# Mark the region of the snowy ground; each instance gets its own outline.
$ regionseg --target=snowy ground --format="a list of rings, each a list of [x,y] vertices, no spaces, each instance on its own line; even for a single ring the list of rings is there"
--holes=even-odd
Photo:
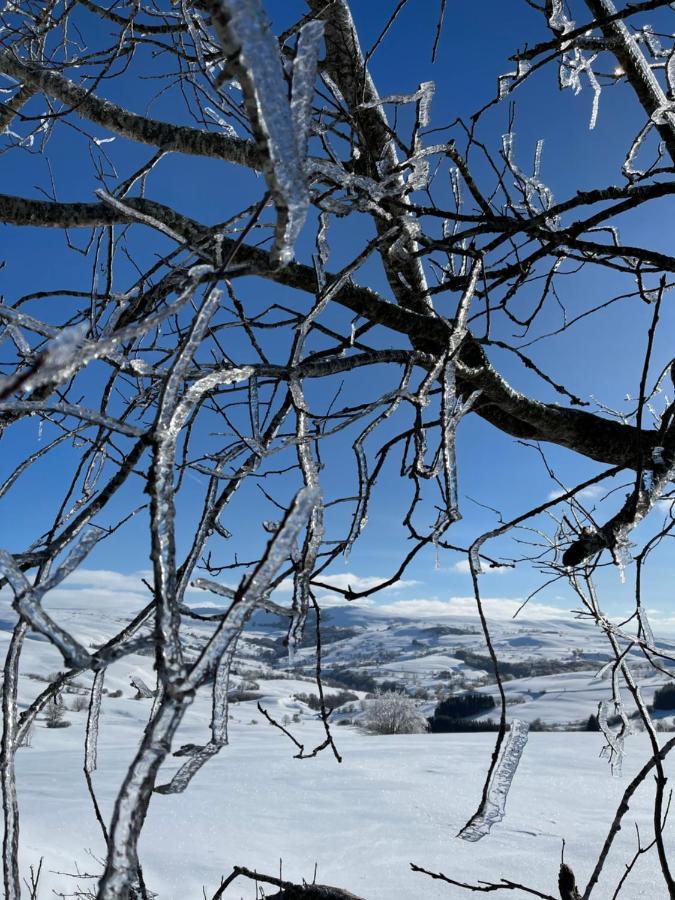
[[[184,795],[154,795],[140,848],[147,884],[163,900],[201,900],[203,886],[209,898],[235,863],[277,875],[296,881],[312,879],[316,865],[318,881],[341,886],[369,900],[442,900],[473,895],[409,871],[410,861],[464,881],[511,879],[555,895],[562,840],[566,840],[566,859],[584,886],[625,787],[649,755],[644,735],[629,737],[623,776],[613,776],[600,753],[604,739],[597,733],[532,733],[508,797],[506,818],[478,843],[470,844],[455,836],[477,806],[495,735],[467,734],[371,737],[345,726],[333,728],[344,761],[339,765],[328,750],[315,759],[298,761],[287,738],[264,721],[251,700],[231,706],[230,745],[198,774]],[[71,728],[47,729],[42,715],[36,724],[31,745],[17,754],[23,874],[44,856],[40,900],[96,885],[96,881],[58,873],[99,873],[104,844],[84,785],[82,743],[86,711],[67,711]],[[95,787],[105,818],[109,820],[117,790],[142,733],[151,700],[134,700],[128,678],[139,675],[152,684],[152,660],[134,655],[115,665],[106,675],[106,690],[123,692],[121,697],[104,696]],[[576,720],[596,709],[598,699],[607,696],[607,684],[585,672],[507,682],[513,716]],[[290,728],[308,748],[324,736],[312,712],[292,695],[313,689],[310,682],[267,670],[259,685],[261,703],[278,719],[300,717]],[[635,822],[648,843],[654,782],[648,780],[636,795],[593,898],[608,900],[636,846]],[[33,637],[25,642],[20,697],[23,707],[45,687],[44,678],[60,667],[58,654],[46,643]],[[641,858],[621,895],[624,900],[666,900],[654,853]],[[94,608],[59,610],[59,619],[88,643],[98,642],[117,625]],[[210,708],[208,692],[201,693],[190,709],[175,743],[203,743],[207,736]],[[237,880],[224,898],[254,900],[254,883]],[[169,757],[157,783],[165,783],[183,760]],[[451,653],[428,658],[431,671],[451,664]],[[553,642],[563,640],[557,631],[544,635],[547,654]],[[0,653],[6,648],[9,632],[0,630]],[[514,900],[527,895],[515,891],[503,895]],[[65,694],[66,706],[73,707],[75,694]],[[519,637],[504,630],[503,643]],[[442,640],[456,647],[454,635]],[[82,690],[91,682],[83,675]]]
[[[584,884],[626,783],[645,759],[647,748],[642,735],[629,740],[623,777],[611,776],[606,761],[599,758],[602,736],[588,733],[532,734],[509,795],[506,819],[478,844],[462,842],[455,834],[475,808],[492,744],[492,734],[369,737],[347,728],[336,729],[342,765],[326,752],[316,759],[297,761],[285,737],[263,723],[251,724],[253,704],[237,705],[229,746],[198,775],[184,795],[154,795],[141,846],[147,884],[165,900],[199,899],[204,885],[209,897],[235,863],[277,874],[281,859],[285,878],[311,880],[316,864],[319,881],[344,887],[370,900],[469,897],[458,888],[434,882],[409,871],[409,861],[466,880],[509,878],[554,893],[562,839],[567,841],[566,858]],[[81,738],[84,713],[70,713],[73,727],[57,731],[37,728],[32,747],[18,752],[18,767],[22,821],[22,869],[44,857],[43,899],[53,891],[73,892],[77,880],[54,873],[98,870],[89,852],[101,856],[103,847],[83,781]],[[105,816],[110,814],[115,792],[138,736],[139,714],[149,701],[108,700],[104,716],[96,787]],[[600,900],[611,897],[625,861],[635,849],[634,821],[647,836],[652,784],[646,784],[638,794],[596,894]],[[631,877],[622,898],[666,898],[659,880],[655,856],[649,855]],[[198,701],[178,739],[184,741],[204,739],[207,705]],[[225,896],[253,900],[256,892],[252,883],[236,882]],[[317,723],[296,725],[297,736],[308,744],[320,737]],[[282,712],[281,682],[262,701],[276,713]],[[168,774],[181,760],[167,762]]]

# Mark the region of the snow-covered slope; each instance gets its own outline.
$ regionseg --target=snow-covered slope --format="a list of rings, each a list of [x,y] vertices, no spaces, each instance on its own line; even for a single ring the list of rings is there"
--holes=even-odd
[[[432,700],[468,689],[476,689],[497,696],[492,669],[477,618],[453,616],[417,621],[400,616],[394,618],[372,610],[344,606],[330,609],[322,614],[323,636],[322,668],[328,682],[332,676],[357,675],[371,676],[378,684],[394,681],[411,694],[426,695],[433,709]],[[610,658],[606,639],[592,626],[583,622],[562,619],[542,621],[494,621],[491,625],[493,643],[499,660],[509,704],[508,714],[531,721],[538,719],[547,724],[577,725],[598,709],[598,702],[611,696],[610,672],[602,669]],[[283,644],[284,626],[272,616],[262,615],[255,620],[246,651],[255,653],[256,641],[265,639],[268,662],[274,667],[312,677],[315,659],[313,641],[290,657]],[[628,654],[634,674],[639,678],[643,698],[650,703],[655,690],[669,681],[668,675],[653,671],[636,648]],[[660,642],[660,649],[675,656],[675,641]],[[270,650],[269,641],[277,642]]]
[[[562,841],[581,884],[587,880],[627,781],[649,755],[643,734],[629,738],[623,777],[613,776],[601,753],[602,735],[586,733],[531,734],[508,800],[506,819],[478,844],[467,844],[455,835],[477,806],[494,735],[469,734],[372,737],[346,726],[332,729],[343,760],[339,765],[328,750],[312,760],[295,760],[296,747],[258,713],[258,702],[309,750],[325,736],[314,712],[296,695],[313,691],[312,648],[301,647],[290,659],[282,644],[283,625],[271,617],[258,615],[242,645],[233,686],[245,698],[231,705],[230,744],[199,773],[184,795],[154,796],[141,846],[146,881],[162,900],[198,900],[205,885],[208,897],[235,863],[278,875],[294,880],[312,879],[316,864],[318,881],[339,885],[371,900],[465,897],[463,891],[410,872],[409,861],[465,881],[508,878],[554,894]],[[75,709],[91,681],[84,675],[64,697],[70,728],[49,729],[40,715],[30,745],[17,753],[23,872],[44,857],[41,898],[96,885],[79,873],[99,874],[104,846],[84,784],[82,743],[86,711]],[[422,622],[346,607],[327,611],[324,671],[361,672],[381,681],[394,679],[407,687],[447,694],[455,686],[486,680],[468,653],[485,654],[475,620],[456,618]],[[509,715],[571,723],[586,717],[609,692],[608,681],[594,676],[605,650],[592,631],[580,623],[495,623],[493,637],[504,662],[589,668],[508,680]],[[134,655],[111,667],[106,676],[95,787],[105,818],[109,818],[124,771],[137,748],[152,700],[136,700],[131,677],[153,684],[152,657]],[[653,789],[647,784],[637,794],[597,892],[598,900],[609,897],[635,847],[634,821],[648,834]],[[121,626],[131,610],[54,606],[51,613],[88,645],[101,643]],[[23,707],[41,691],[61,661],[48,643],[33,636],[27,640],[23,657],[20,700]],[[626,900],[665,898],[653,854],[640,858],[622,896]],[[205,742],[211,700],[205,690],[190,708],[174,745]],[[186,623],[194,649],[203,641],[210,625],[192,619]],[[13,616],[7,605],[0,610],[0,647],[6,648]],[[224,897],[254,899],[255,885],[237,881]],[[169,756],[158,781],[165,784],[183,760]],[[645,695],[666,678],[647,678]]]

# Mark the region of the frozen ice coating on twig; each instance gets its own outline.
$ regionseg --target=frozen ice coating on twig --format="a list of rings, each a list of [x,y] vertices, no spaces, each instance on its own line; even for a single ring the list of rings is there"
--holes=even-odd
[[[194,753],[190,755],[188,761],[182,765],[167,784],[157,786],[154,793],[167,794],[175,794],[184,792],[192,779],[203,766],[207,762],[220,751],[220,745],[210,742],[204,746],[196,748]]]
[[[568,17],[565,12],[563,0],[551,0],[550,6],[547,15],[549,25],[552,30],[560,34],[565,34],[574,28],[575,22]]]
[[[59,584],[79,566],[102,535],[100,530],[92,527],[84,529],[79,541],[52,575],[35,585],[31,585],[10,553],[0,548],[0,572],[5,575],[15,596],[14,607],[36,632],[43,634],[61,653],[67,665],[76,668],[90,668],[92,664],[91,656],[80,642],[55,622],[42,608],[41,601],[45,594]]]
[[[620,775],[624,756],[624,736],[623,721],[616,732],[614,731],[608,721],[608,716],[610,708],[617,705],[615,701],[604,700],[599,704],[598,715],[598,724],[607,744],[601,753],[609,757],[612,773]]]
[[[46,349],[37,356],[33,364],[34,371],[18,370],[15,374],[0,380],[0,396],[8,396],[15,391],[30,392],[49,382],[63,384],[87,364],[96,359],[106,358],[121,366],[128,367],[136,374],[155,374],[155,370],[140,361],[126,359],[118,352],[120,345],[141,337],[161,325],[164,320],[175,313],[192,298],[200,279],[214,271],[210,265],[195,265],[186,272],[185,285],[174,301],[158,311],[146,316],[141,322],[114,330],[115,320],[104,328],[103,337],[96,341],[86,339],[88,328],[86,322],[69,329],[59,329],[11,307],[0,304],[0,319],[10,322],[6,330],[16,338],[15,343],[20,352],[28,358],[33,357],[33,350],[23,336],[20,327],[50,339]],[[112,421],[106,416],[97,416],[94,421],[100,424]],[[71,414],[77,414],[78,405],[70,404]]]
[[[288,559],[297,534],[307,522],[316,506],[320,501],[320,491],[318,487],[309,486],[300,490],[293,501],[278,532],[269,542],[261,560],[238,593],[241,597],[237,601],[237,616],[244,616],[266,599],[273,579],[279,569]],[[208,673],[214,671],[232,641],[232,621],[229,615],[219,626],[187,676],[187,683],[197,687]]]
[[[535,149],[532,176],[525,175],[516,163],[514,153],[515,135],[512,131],[502,136],[502,155],[509,167],[516,183],[523,196],[524,202],[516,207],[534,214],[550,209],[554,204],[554,197],[550,188],[540,178],[542,153],[544,144],[543,140],[538,140]],[[552,228],[558,228],[560,224],[560,216],[555,216],[546,219],[547,225]]]
[[[656,646],[654,635],[644,607],[640,606],[638,610],[638,620],[643,641],[646,643],[649,648],[655,648]]]
[[[302,29],[298,43],[298,56],[294,65],[291,100],[289,104],[287,85],[277,39],[270,29],[262,3],[258,0],[221,0],[207,4],[225,53],[231,58],[231,67],[243,90],[245,106],[261,153],[263,169],[277,212],[277,220],[273,260],[282,265],[291,261],[295,242],[307,214],[309,195],[305,172],[306,144],[319,45],[323,32],[322,23],[310,22]]]
[[[229,703],[228,694],[231,668],[238,641],[243,627],[256,605],[239,601],[231,606],[222,626],[222,639],[227,645],[217,665],[213,684],[212,697],[211,740],[204,746],[195,748],[187,762],[175,773],[170,782],[155,789],[157,793],[170,794],[184,792],[192,779],[206,762],[218,753],[220,749],[228,743],[228,721]]]
[[[20,389],[22,393],[30,393],[38,387],[52,380],[63,383],[69,376],[73,362],[77,358],[84,343],[88,327],[84,322],[76,326],[60,329],[48,327],[37,332],[53,335],[43,351],[35,354],[19,329],[13,325],[8,326],[8,331],[19,351],[31,363],[28,370],[20,369],[16,374],[0,379],[0,396],[7,396],[16,389]],[[5,309],[3,318],[15,321],[18,326],[30,327],[31,317],[25,317],[13,310],[9,311]]]
[[[179,434],[195,404],[203,395],[214,387],[246,379],[253,373],[251,367],[219,369],[194,382],[181,397],[183,382],[191,362],[203,338],[211,318],[219,305],[221,294],[216,290],[211,290],[202,304],[161,393],[159,409],[154,429],[154,447],[151,476],[152,555],[158,601],[157,608],[157,632],[160,643],[160,661],[173,678],[180,677],[182,666],[182,652],[179,635],[179,611],[180,597],[176,600],[177,587],[175,565],[175,554],[173,485],[176,444]]]
[[[130,680],[130,684],[138,693],[139,697],[147,699],[153,698],[155,695],[155,691],[151,690],[140,676],[133,676]]]
[[[291,114],[293,126],[295,130],[298,153],[303,161],[307,156],[307,142],[310,132],[312,107],[319,54],[324,32],[324,22],[320,20],[312,20],[301,28],[298,38],[296,56],[293,63],[291,94]]]
[[[590,131],[596,126],[601,90],[601,86],[592,68],[592,64],[597,59],[597,53],[587,57],[580,48],[571,46],[572,41],[562,42],[561,47],[565,51],[561,56],[559,68],[559,83],[561,88],[569,87],[577,95],[582,89],[581,75],[585,74],[594,93],[589,127]],[[548,22],[551,29],[562,36],[573,30],[576,23],[566,15],[562,0],[552,0],[548,14]]]
[[[508,738],[501,752],[499,760],[488,789],[487,801],[484,806],[467,824],[458,835],[465,840],[474,842],[479,840],[489,833],[493,825],[504,819],[507,796],[528,739],[529,723],[515,718],[511,724]]]
[[[85,771],[90,774],[97,769],[97,747],[103,683],[105,675],[105,670],[101,668],[95,675],[92,687],[86,728],[85,743],[85,760],[84,765]]]
[[[418,111],[418,116],[420,127],[426,127],[429,122],[429,108],[435,89],[435,83],[431,81],[421,83],[417,91],[413,93],[389,95],[378,99],[360,104],[360,109],[367,109],[380,107],[386,104],[402,105],[415,102],[419,104]]]

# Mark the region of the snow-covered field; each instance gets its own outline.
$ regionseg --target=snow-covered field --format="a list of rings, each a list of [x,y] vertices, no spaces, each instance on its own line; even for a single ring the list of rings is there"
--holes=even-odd
[[[629,737],[623,775],[613,776],[601,754],[602,734],[576,732],[531,734],[508,798],[505,819],[478,843],[468,843],[455,836],[477,806],[493,743],[492,733],[371,737],[349,727],[333,727],[343,762],[338,764],[329,750],[308,761],[293,759],[294,747],[285,736],[265,722],[252,700],[231,705],[230,744],[198,774],[184,795],[154,795],[140,846],[147,886],[163,900],[194,900],[212,895],[234,864],[248,867],[294,880],[316,880],[345,888],[369,900],[404,900],[467,897],[471,894],[410,871],[410,861],[464,881],[511,879],[555,895],[562,840],[566,857],[582,887],[586,883],[626,784],[649,756],[644,735]],[[48,729],[41,715],[33,731],[31,746],[17,753],[23,873],[44,857],[40,899],[96,885],[96,879],[72,878],[73,872],[99,874],[104,845],[84,783],[82,743],[86,712],[73,710],[76,694],[64,694],[69,728]],[[106,690],[123,696],[104,696],[95,789],[105,818],[109,820],[117,789],[140,738],[152,700],[136,700],[128,678],[139,675],[152,684],[152,659],[134,655],[115,665],[106,676]],[[575,721],[595,710],[598,698],[607,696],[607,685],[589,670],[507,682],[513,715]],[[308,749],[322,739],[321,723],[294,695],[313,687],[302,675],[273,670],[258,663],[260,703],[278,719],[287,721],[296,736]],[[635,823],[648,843],[654,782],[648,779],[635,796],[593,898],[608,900],[636,847]],[[25,643],[20,700],[24,706],[46,686],[43,679],[60,666],[58,656],[46,642],[32,638]],[[666,898],[653,852],[640,859],[620,896],[625,900]],[[59,619],[91,644],[117,627],[96,608],[59,610]],[[177,736],[176,745],[205,742],[211,709],[208,692],[198,695]],[[452,665],[457,636],[441,634],[439,650],[426,656],[427,669],[407,662],[416,679]],[[394,649],[407,625],[384,623],[375,643]],[[224,900],[256,897],[254,884],[239,879],[228,889]],[[537,635],[539,654],[558,641],[562,655],[564,635],[557,626],[550,635]],[[183,760],[169,757],[157,783],[166,783]],[[514,642],[517,654],[534,649],[517,642],[518,633],[504,630],[499,640]],[[0,653],[6,646],[9,632],[0,630]],[[254,665],[252,657],[239,663],[242,672]],[[515,899],[525,894],[514,891],[504,895]],[[82,676],[82,691],[91,682]]]
[[[596,734],[532,734],[509,795],[505,820],[477,845],[464,842],[455,835],[475,808],[491,748],[491,735],[428,735],[369,737],[342,728],[337,739],[345,760],[339,765],[327,752],[312,760],[296,761],[287,742],[268,726],[234,725],[230,745],[198,775],[184,795],[154,795],[141,846],[146,882],[164,900],[183,900],[212,894],[235,863],[276,875],[281,861],[285,878],[311,880],[316,864],[318,881],[341,886],[371,900],[455,898],[469,894],[410,872],[409,861],[465,881],[508,878],[554,894],[562,840],[566,839],[566,858],[584,884],[623,790],[647,751],[643,738],[631,739],[623,777],[611,777],[606,761],[597,757],[603,740]],[[44,856],[43,898],[53,890],[72,892],[78,880],[54,873],[99,870],[89,853],[102,855],[103,845],[83,783],[79,726],[35,736],[33,748],[21,751],[18,758],[24,870]],[[96,787],[104,811],[110,813],[115,790],[133,745],[131,730],[121,713],[106,715]],[[644,786],[632,807],[595,895],[608,899],[636,845],[634,822],[648,835],[652,785]],[[658,875],[656,858],[651,853],[632,874],[622,897],[656,900],[667,896]],[[237,881],[225,897],[254,899],[254,884]],[[197,713],[182,734],[187,740],[201,737]],[[296,730],[310,744],[310,725]]]

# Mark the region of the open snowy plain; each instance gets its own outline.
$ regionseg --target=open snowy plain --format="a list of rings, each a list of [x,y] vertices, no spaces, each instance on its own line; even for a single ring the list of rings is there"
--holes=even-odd
[[[583,732],[531,733],[509,795],[505,819],[477,844],[461,840],[456,834],[476,808],[493,744],[494,734],[369,736],[350,726],[333,728],[342,764],[327,750],[314,759],[294,760],[295,746],[257,712],[257,700],[279,721],[300,720],[288,725],[308,750],[324,738],[320,721],[294,694],[311,691],[311,681],[283,665],[276,670],[259,660],[256,664],[259,698],[231,704],[230,745],[202,769],[183,795],[154,795],[140,847],[147,886],[163,900],[200,900],[203,887],[209,899],[234,865],[243,865],[295,881],[317,881],[342,887],[368,900],[402,900],[470,897],[470,893],[410,871],[410,862],[464,881],[511,879],[555,895],[561,846],[581,885],[585,885],[627,783],[649,756],[644,735],[629,737],[622,775],[613,774],[602,757],[603,735]],[[70,728],[48,729],[41,715],[33,731],[31,744],[17,755],[23,873],[44,858],[40,898],[95,888],[100,859],[104,846],[83,778],[83,735],[87,712],[73,709],[89,683],[85,676],[77,680],[82,693],[63,694]],[[109,819],[117,789],[140,738],[152,701],[135,699],[129,680],[139,676],[152,685],[152,659],[135,655],[112,667],[106,676],[95,787],[104,818]],[[608,687],[590,671],[509,681],[510,693],[521,693],[513,711],[580,720]],[[593,897],[608,900],[637,846],[635,824],[649,842],[653,782],[648,779],[633,799]],[[22,707],[40,692],[59,661],[49,644],[31,637],[26,643],[21,690]],[[639,859],[620,897],[666,899],[653,852]],[[115,631],[116,622],[97,609],[64,608],[57,615],[91,643]],[[174,745],[205,742],[211,709],[208,692],[193,703]],[[224,896],[254,900],[255,883],[237,879]],[[414,624],[378,619],[382,639]],[[441,654],[444,670],[455,657],[442,645],[426,648],[424,659]],[[242,676],[254,671],[253,643],[238,664]],[[165,783],[184,760],[170,757],[157,782]],[[509,624],[500,637],[503,642],[517,639]],[[503,895],[514,899],[526,895],[512,890]],[[12,617],[7,610],[1,617],[6,628]],[[550,641],[567,638],[554,629]],[[9,633],[0,631],[4,648]]]

